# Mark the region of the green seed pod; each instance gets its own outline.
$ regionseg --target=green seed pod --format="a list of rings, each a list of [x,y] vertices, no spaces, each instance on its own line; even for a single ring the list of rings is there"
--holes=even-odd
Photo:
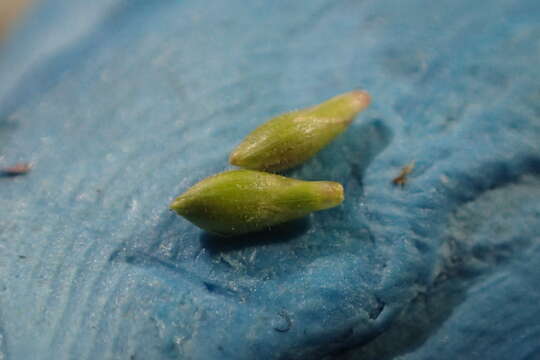
[[[358,90],[339,95],[313,107],[287,113],[277,116],[260,126],[247,136],[244,140],[230,155],[229,162],[234,165],[248,169],[268,171],[281,171],[299,165],[314,155],[345,130],[357,114],[368,106],[371,100],[368,92]]]
[[[191,222],[208,231],[222,235],[234,235],[257,231],[291,220],[303,217],[312,212],[338,206],[344,200],[343,189],[340,183],[324,181],[303,181],[263,172],[248,170],[234,170],[220,173],[202,180],[173,201],[169,207]]]

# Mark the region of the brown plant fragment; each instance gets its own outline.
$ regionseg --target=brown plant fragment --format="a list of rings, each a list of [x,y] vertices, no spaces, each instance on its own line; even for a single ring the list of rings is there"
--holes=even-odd
[[[412,162],[404,166],[398,176],[393,179],[392,182],[394,185],[403,187],[407,182],[407,176],[411,173],[414,168],[415,164],[415,161]]]
[[[4,176],[11,176],[9,177],[24,175],[28,173],[31,170],[32,166],[30,163],[20,163],[4,168],[0,168],[0,174]]]

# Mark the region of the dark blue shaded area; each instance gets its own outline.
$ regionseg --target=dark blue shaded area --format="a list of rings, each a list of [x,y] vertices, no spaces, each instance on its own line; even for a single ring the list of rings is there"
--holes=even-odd
[[[354,359],[451,359],[456,358],[525,359],[538,357],[540,312],[538,287],[540,136],[540,6],[534,1],[449,2],[331,1],[228,2],[103,0],[93,2],[43,0],[0,53],[0,166],[30,161],[35,167],[25,176],[0,179],[0,358],[111,359],[273,359],[338,357]],[[205,233],[167,210],[170,200],[204,177],[228,168],[227,154],[250,130],[275,114],[311,105],[354,88],[366,88],[373,96],[373,105],[354,122],[348,131],[306,164],[286,174],[300,179],[340,181],[346,189],[345,204],[269,231],[226,240]],[[416,165],[403,188],[391,185],[402,167],[414,161]]]

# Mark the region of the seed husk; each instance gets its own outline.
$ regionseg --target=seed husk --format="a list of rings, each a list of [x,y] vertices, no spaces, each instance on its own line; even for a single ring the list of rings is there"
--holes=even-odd
[[[312,212],[334,207],[340,204],[344,199],[343,188],[340,183],[327,181],[303,181],[263,172],[248,170],[233,170],[220,173],[205,179],[196,184],[172,202],[170,208],[197,226],[210,232],[226,236],[242,234],[267,229],[274,225],[282,223],[305,216]]]
[[[283,114],[273,118],[260,126],[247,136],[235,149],[230,155],[229,162],[233,165],[248,169],[276,172],[297,166],[313,156],[347,128],[357,114],[368,106],[371,98],[367,92],[360,90],[355,90],[332,98],[318,105],[304,109]]]

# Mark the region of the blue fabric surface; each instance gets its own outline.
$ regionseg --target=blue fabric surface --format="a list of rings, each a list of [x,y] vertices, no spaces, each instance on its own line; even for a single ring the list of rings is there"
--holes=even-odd
[[[3,48],[0,57],[0,165],[30,160],[35,166],[28,176],[0,180],[0,359],[310,359],[325,356],[359,359],[452,359],[456,358],[529,359],[539,358],[540,316],[540,179],[540,5],[536,0],[475,2],[375,1],[200,1],[44,0]],[[340,181],[346,188],[345,204],[270,232],[231,240],[212,237],[167,210],[171,199],[202,178],[227,168],[227,154],[249,131],[274,114],[311,105],[356,87],[370,91],[374,102],[342,136],[310,162],[287,175],[303,179]],[[405,188],[392,187],[391,181],[408,162],[417,162]]]

